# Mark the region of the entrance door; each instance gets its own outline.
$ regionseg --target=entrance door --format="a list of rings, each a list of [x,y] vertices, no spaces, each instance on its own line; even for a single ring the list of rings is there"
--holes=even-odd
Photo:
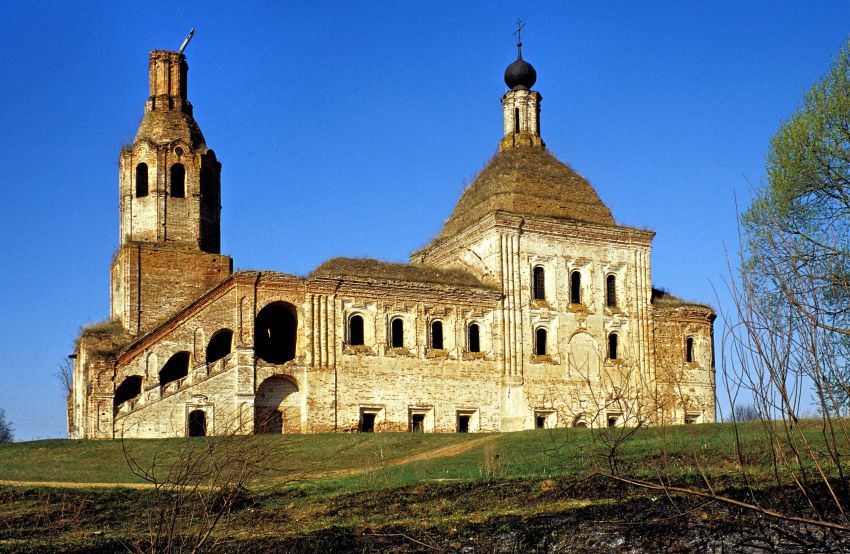
[[[188,420],[188,435],[191,437],[199,437],[206,436],[207,432],[206,427],[206,413],[202,410],[194,410],[189,413]]]

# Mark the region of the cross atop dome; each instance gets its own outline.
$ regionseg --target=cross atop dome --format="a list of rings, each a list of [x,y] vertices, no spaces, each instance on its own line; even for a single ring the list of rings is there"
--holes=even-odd
[[[512,90],[528,90],[536,83],[536,72],[532,65],[522,59],[522,40],[521,35],[525,25],[519,17],[516,22],[516,30],[513,34],[517,40],[517,59],[507,67],[504,77],[506,85]]]
[[[516,25],[516,30],[513,34],[517,39],[517,46],[521,51],[522,44],[521,33],[525,26],[525,23],[519,18],[517,18]]]

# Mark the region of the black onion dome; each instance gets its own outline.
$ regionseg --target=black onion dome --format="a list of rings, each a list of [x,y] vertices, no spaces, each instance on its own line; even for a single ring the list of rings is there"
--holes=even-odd
[[[518,49],[518,58],[506,68],[504,78],[506,85],[513,90],[528,90],[536,83],[536,72],[532,65],[522,59],[521,50],[521,43]]]

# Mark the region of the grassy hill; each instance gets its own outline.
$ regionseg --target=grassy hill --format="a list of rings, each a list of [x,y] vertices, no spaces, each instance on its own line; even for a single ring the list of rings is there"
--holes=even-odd
[[[560,429],[486,435],[448,434],[343,434],[117,441],[78,441],[54,440],[0,445],[0,480],[17,482],[0,486],[0,551],[108,551],[145,546],[155,522],[178,501],[202,507],[211,514],[216,508],[214,490],[228,479],[186,481],[193,489],[153,488],[129,468],[128,460],[147,470],[154,466],[161,479],[176,466],[201,467],[205,454],[226,453],[231,466],[245,465],[239,456],[246,450],[262,467],[248,479],[206,544],[216,551],[429,551],[433,550],[516,551],[557,549],[575,551],[621,551],[626,543],[643,545],[637,551],[713,549],[713,545],[750,541],[756,528],[764,541],[781,541],[783,536],[796,536],[796,527],[709,500],[634,488],[594,474],[610,472],[612,458],[621,476],[702,488],[707,478],[718,491],[750,501],[754,492],[745,490],[734,442],[741,442],[748,470],[745,475],[763,501],[782,501],[787,491],[777,487],[767,446],[761,442],[760,422],[735,428],[725,424],[642,429],[630,437],[630,430]],[[831,545],[845,539],[806,529],[799,531]],[[183,535],[204,524],[180,514]],[[805,429],[813,444],[823,444],[816,423]]]

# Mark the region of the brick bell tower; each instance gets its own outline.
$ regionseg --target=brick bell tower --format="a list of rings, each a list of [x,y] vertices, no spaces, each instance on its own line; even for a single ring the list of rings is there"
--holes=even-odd
[[[193,117],[193,108],[187,97],[187,63],[182,52],[155,50],[149,54],[150,95],[145,105],[145,114],[132,145],[123,147],[119,159],[120,245],[111,267],[111,319],[120,321],[126,331],[135,336],[147,332],[232,273],[232,259],[220,254],[220,182],[221,166],[212,150],[207,147],[200,129]]]

